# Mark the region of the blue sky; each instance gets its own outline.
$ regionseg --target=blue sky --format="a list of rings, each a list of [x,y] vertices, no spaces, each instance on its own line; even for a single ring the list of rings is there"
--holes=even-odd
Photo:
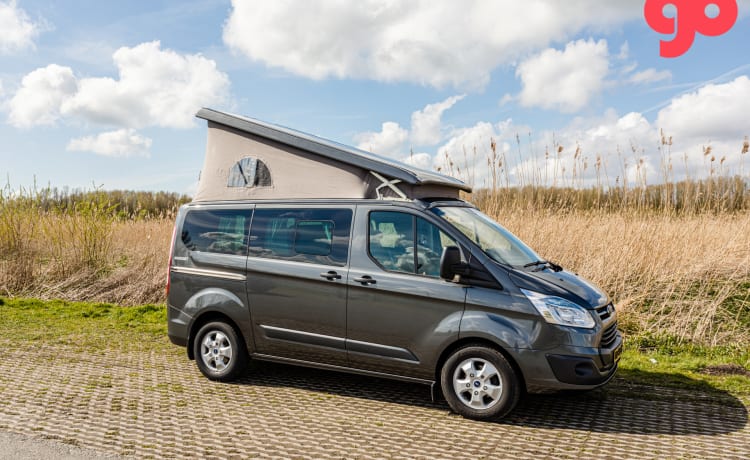
[[[0,176],[14,187],[49,184],[56,187],[193,191],[205,155],[205,123],[192,117],[200,107],[207,106],[273,122],[423,166],[458,173],[478,187],[488,184],[487,162],[491,139],[496,140],[508,182],[589,185],[599,180],[636,184],[659,182],[667,174],[676,179],[717,173],[750,176],[750,154],[741,154],[744,138],[750,134],[750,52],[750,0],[739,0],[739,17],[730,31],[716,38],[699,35],[685,55],[670,59],[659,57],[659,39],[671,39],[651,31],[643,17],[643,0],[604,0],[386,1],[136,1],[132,2],[0,0]],[[661,131],[673,138],[672,146],[659,148]]]

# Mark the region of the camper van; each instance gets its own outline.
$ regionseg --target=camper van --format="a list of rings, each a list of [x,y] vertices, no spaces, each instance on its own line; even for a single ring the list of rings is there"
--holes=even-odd
[[[471,187],[458,180],[291,129],[204,108],[196,116],[208,122],[207,152],[194,201],[183,206],[177,215],[170,253],[168,283],[168,334],[172,342],[183,347],[208,379],[230,381],[243,375],[250,358],[426,384],[443,396],[452,410],[466,417],[483,420],[501,418],[510,412],[525,392],[594,388],[608,382],[616,372],[622,344],[613,303],[605,293],[590,282],[544,258],[474,206],[460,198],[460,192],[471,192]]]

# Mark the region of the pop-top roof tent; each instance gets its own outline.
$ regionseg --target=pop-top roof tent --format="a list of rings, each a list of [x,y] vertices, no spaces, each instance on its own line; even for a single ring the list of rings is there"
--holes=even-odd
[[[208,121],[207,151],[194,201],[258,199],[365,198],[396,198],[407,199],[430,198],[458,198],[460,190],[471,192],[471,187],[459,180],[438,173],[425,170],[305,133],[253,119],[205,108],[199,111],[196,116]]]

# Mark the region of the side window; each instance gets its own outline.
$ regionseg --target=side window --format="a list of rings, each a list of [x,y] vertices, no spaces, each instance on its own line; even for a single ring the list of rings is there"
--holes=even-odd
[[[369,227],[369,253],[385,270],[435,277],[439,277],[439,266],[442,253],[444,247],[456,244],[451,238],[434,225],[424,219],[406,213],[386,211],[388,212],[370,212]]]
[[[418,274],[436,277],[440,276],[440,261],[444,248],[448,246],[457,246],[456,242],[437,227],[429,222],[421,218],[417,218],[417,254]]]
[[[249,256],[256,257],[289,260],[327,265],[343,266],[347,263],[352,212],[350,209],[258,209],[255,214],[250,233]]]
[[[182,228],[181,240],[189,250],[194,251],[241,255],[245,255],[247,251],[247,231],[251,220],[252,210],[245,209],[241,210],[199,210],[189,211],[185,218]]]
[[[404,213],[387,211],[389,212],[370,212],[369,225],[369,253],[385,270],[409,273],[415,273],[414,256],[414,216]]]
[[[295,235],[294,250],[297,253],[318,256],[326,256],[332,253],[333,236],[333,232],[335,225],[333,221],[321,221],[308,220],[297,222]]]
[[[234,164],[230,170],[227,183],[227,187],[267,187],[272,185],[270,171],[264,162],[254,157],[245,157]]]

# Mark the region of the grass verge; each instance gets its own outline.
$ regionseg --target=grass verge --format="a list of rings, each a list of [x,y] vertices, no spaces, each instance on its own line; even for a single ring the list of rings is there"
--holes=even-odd
[[[750,406],[750,372],[747,367],[750,363],[750,355],[748,351],[727,347],[693,347],[686,345],[658,347],[640,350],[636,345],[639,338],[631,338],[630,342],[626,341],[626,348],[623,353],[616,379],[608,390],[610,392],[649,399],[687,399],[701,401],[708,399],[724,404],[737,405],[737,399]],[[643,386],[658,387],[668,391],[657,393],[643,391]]]
[[[152,304],[132,307],[125,307],[104,303],[71,302],[59,300],[44,301],[36,299],[19,298],[11,299],[0,297],[0,342],[12,342],[16,348],[22,343],[29,347],[71,347],[76,350],[97,351],[107,350],[130,351],[146,351],[171,346],[167,338],[166,329],[166,310],[164,306]]]

